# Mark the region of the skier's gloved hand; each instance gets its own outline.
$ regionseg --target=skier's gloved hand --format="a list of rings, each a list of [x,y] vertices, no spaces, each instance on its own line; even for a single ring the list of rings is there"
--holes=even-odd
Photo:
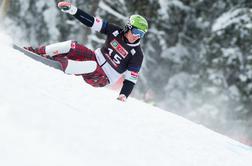
[[[61,1],[63,2],[59,2],[58,5],[59,9],[60,8],[62,12],[68,13],[72,15],[75,15],[76,14],[78,9],[76,9],[78,8],[74,6],[69,2]]]
[[[121,101],[124,102],[128,99],[127,98],[124,94],[120,94],[118,98],[116,99]]]

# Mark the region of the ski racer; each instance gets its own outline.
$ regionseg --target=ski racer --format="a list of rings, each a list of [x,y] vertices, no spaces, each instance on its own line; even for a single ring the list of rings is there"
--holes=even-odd
[[[96,17],[91,16],[85,12],[68,2],[58,2],[58,7],[64,12],[70,14],[82,23],[93,30],[101,33],[107,35],[106,41],[102,47],[97,49],[94,51],[75,41],[68,41],[56,43],[36,48],[25,47],[30,51],[57,61],[61,63],[63,72],[70,74],[81,75],[86,82],[94,87],[103,87],[109,84],[114,84],[124,73],[124,78],[123,85],[118,98],[117,99],[121,101],[125,101],[132,91],[137,81],[144,56],[140,45],[140,41],[144,36],[148,29],[148,23],[145,18],[139,15],[134,15],[130,16],[128,21],[124,28],[118,26]]]

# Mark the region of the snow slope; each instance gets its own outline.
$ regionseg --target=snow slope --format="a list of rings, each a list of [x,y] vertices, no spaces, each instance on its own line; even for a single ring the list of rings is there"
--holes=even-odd
[[[127,103],[122,103],[116,100],[117,94],[106,89],[94,89],[83,82],[81,77],[66,75],[31,59],[10,47],[11,40],[0,32],[0,48],[1,52],[0,61],[0,166],[7,166],[96,166],[100,165],[119,166],[197,166],[201,165],[208,166],[252,166],[252,149],[248,147],[197,124],[191,122],[168,112],[152,107],[134,99],[129,99]]]

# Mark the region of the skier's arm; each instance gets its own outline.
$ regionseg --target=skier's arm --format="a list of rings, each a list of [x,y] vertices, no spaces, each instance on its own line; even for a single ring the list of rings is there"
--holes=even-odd
[[[139,76],[139,72],[141,68],[143,60],[143,54],[141,48],[136,49],[136,51],[137,51],[129,61],[127,70],[126,71],[124,74],[125,75],[125,79],[123,83],[123,86],[120,92],[118,99],[122,101],[126,101],[127,98],[131,93],[137,81]]]
[[[127,97],[130,95],[137,81],[138,77],[138,72],[132,71],[127,70],[125,74],[125,80],[124,80],[122,89],[121,89],[119,97],[117,99],[122,101],[126,101]]]
[[[129,96],[133,89],[135,85],[135,84],[130,81],[126,80],[124,80],[122,89],[121,89],[119,97],[117,99],[122,101],[126,101],[127,97]]]
[[[98,18],[92,16],[88,14],[80,9],[79,9],[73,5],[69,2],[59,2],[58,5],[62,12],[68,13],[72,15],[81,22],[81,23],[94,30],[100,32],[108,27],[108,22]]]
[[[80,9],[78,9],[76,14],[74,15],[73,16],[80,21],[80,22],[89,27],[93,30],[99,32],[103,31],[102,30],[102,29],[106,29],[107,25],[108,27],[108,22],[103,20],[102,19],[91,16],[85,12]]]

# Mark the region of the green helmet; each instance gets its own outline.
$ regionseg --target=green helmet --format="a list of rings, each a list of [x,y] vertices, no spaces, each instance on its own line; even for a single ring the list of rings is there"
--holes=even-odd
[[[131,17],[129,18],[127,26],[128,26],[128,29],[136,28],[144,32],[145,34],[148,30],[148,24],[147,20],[143,17],[139,15],[131,15],[133,16],[129,16]]]

